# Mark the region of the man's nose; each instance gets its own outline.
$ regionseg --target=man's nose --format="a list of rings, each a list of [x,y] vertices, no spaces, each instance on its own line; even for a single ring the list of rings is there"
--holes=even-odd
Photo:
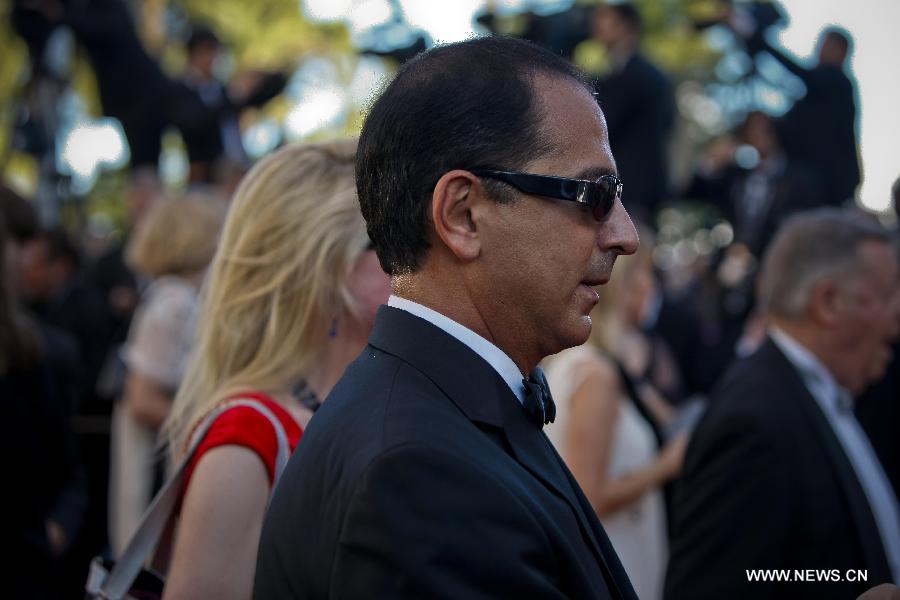
[[[636,229],[627,211],[621,201],[616,201],[612,211],[598,233],[598,242],[602,250],[616,251],[620,254],[629,255],[634,253],[639,245],[639,237]]]

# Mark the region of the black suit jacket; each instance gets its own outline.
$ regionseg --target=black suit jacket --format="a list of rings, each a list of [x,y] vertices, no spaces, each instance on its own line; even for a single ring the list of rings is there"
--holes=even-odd
[[[893,357],[883,378],[865,391],[856,403],[856,414],[881,462],[898,498],[900,498],[900,428],[900,342],[895,342],[892,349]]]
[[[781,170],[770,177],[766,207],[755,220],[749,219],[746,208],[742,206],[743,198],[749,179],[754,173],[731,164],[712,176],[696,175],[683,194],[688,198],[705,200],[714,204],[733,225],[736,241],[744,243],[757,258],[762,257],[781,224],[794,213],[813,209],[827,204],[825,189],[817,175],[816,170],[800,162],[788,159]]]
[[[346,597],[541,598],[636,598],[630,583],[590,506],[544,434],[532,424],[502,378],[472,350],[430,323],[398,309],[382,306],[367,348],[348,370],[310,424],[275,492],[262,533],[254,592],[257,599]]]
[[[853,469],[832,429],[794,367],[770,339],[755,354],[734,364],[712,396],[710,407],[694,434],[688,450],[681,485],[676,494],[674,536],[666,582],[666,598],[853,598],[877,584],[891,581],[891,575],[874,518]],[[790,569],[838,570],[843,577],[848,569],[868,570],[867,582],[748,583],[746,569]]]

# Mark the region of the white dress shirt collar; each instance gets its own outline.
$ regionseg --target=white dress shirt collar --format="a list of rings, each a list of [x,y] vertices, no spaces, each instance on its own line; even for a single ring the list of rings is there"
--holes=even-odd
[[[391,294],[388,302],[388,306],[400,309],[429,322],[444,331],[464,344],[486,361],[500,375],[520,402],[524,402],[525,392],[523,382],[523,376],[514,362],[507,354],[495,345],[470,329],[434,310],[418,303]]]
[[[852,407],[852,396],[836,382],[833,376],[825,366],[812,352],[791,336],[781,329],[772,325],[769,329],[769,334],[775,344],[800,373],[807,387],[813,396],[826,412],[830,412],[835,409],[845,410]]]
[[[769,333],[773,341],[800,373],[807,387],[829,424],[845,454],[869,503],[895,583],[900,584],[900,505],[880,462],[865,433],[854,416],[852,394],[838,385],[829,371],[811,352],[782,330],[772,326]]]

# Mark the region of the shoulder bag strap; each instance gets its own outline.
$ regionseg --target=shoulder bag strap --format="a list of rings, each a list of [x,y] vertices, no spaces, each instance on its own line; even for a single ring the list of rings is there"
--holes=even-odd
[[[156,548],[178,501],[182,488],[186,469],[211,426],[222,413],[237,406],[244,406],[252,408],[267,418],[274,428],[278,444],[273,485],[273,490],[290,457],[290,448],[284,427],[272,411],[260,402],[249,399],[238,399],[219,406],[208,415],[194,433],[188,451],[172,477],[155,497],[145,513],[137,530],[101,587],[98,596],[105,598],[116,599],[125,597],[150,555]]]
[[[275,432],[278,448],[275,464],[274,476],[272,488],[273,494],[276,485],[289,460],[291,452],[285,428],[277,416],[266,406],[262,403],[256,400],[245,398],[239,398],[232,401],[227,404],[228,408],[239,406],[249,407],[254,409],[265,417],[271,424]]]

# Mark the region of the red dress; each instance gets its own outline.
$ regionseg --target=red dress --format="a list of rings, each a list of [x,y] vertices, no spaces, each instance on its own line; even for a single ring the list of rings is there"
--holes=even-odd
[[[222,413],[213,423],[194,455],[188,467],[182,494],[186,491],[193,472],[202,456],[211,449],[226,445],[238,445],[249,449],[256,453],[265,465],[271,486],[274,479],[278,446],[276,434],[270,421],[257,410],[246,406],[237,406]],[[283,425],[292,454],[302,435],[302,429],[286,409],[263,393],[250,392],[238,395],[234,399],[252,399],[258,401],[272,412]]]

